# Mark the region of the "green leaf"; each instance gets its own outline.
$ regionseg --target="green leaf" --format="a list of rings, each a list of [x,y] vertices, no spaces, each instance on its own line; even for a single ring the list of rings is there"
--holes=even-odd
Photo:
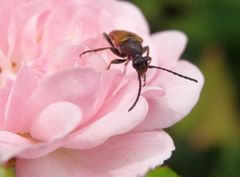
[[[170,167],[164,166],[166,167],[159,167],[149,172],[145,177],[179,177],[174,171],[169,168]]]
[[[7,168],[0,166],[0,177],[12,177],[16,176],[14,175],[14,171],[13,168]]]

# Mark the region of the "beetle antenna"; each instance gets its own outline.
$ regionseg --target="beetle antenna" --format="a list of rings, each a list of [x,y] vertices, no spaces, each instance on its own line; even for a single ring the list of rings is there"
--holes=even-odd
[[[134,108],[140,97],[142,85],[141,80],[141,76],[138,72],[138,78],[139,84],[138,93],[136,98],[133,104],[129,109],[128,112],[129,112]]]
[[[149,65],[148,68],[151,68],[149,69],[153,68],[160,69],[168,72],[183,78],[197,83],[198,81],[196,79],[183,75],[170,70],[168,70],[168,69],[156,66]]]

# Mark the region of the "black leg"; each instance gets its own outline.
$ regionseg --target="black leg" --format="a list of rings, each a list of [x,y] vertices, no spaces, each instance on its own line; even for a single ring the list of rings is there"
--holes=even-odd
[[[99,48],[85,51],[80,54],[80,57],[84,54],[92,52],[96,52],[109,49],[112,50],[118,50],[116,48],[112,47],[105,47],[103,48]]]
[[[126,62],[127,59],[116,59],[112,60],[109,64],[107,68],[107,70],[110,69],[111,64],[120,64]]]
[[[104,36],[107,41],[107,42],[114,48],[110,49],[113,53],[119,57],[123,57],[121,58],[127,57],[120,52],[119,51],[114,45],[112,41],[109,36],[105,33],[103,33]]]
[[[111,46],[112,47],[107,47],[94,49],[85,51],[80,54],[80,57],[84,54],[92,52],[96,52],[109,49],[116,55],[123,58],[126,57],[126,56],[119,52],[119,51],[113,44],[111,40],[107,34],[105,33],[103,33],[104,36],[107,41]]]
[[[146,84],[146,73],[143,74],[143,79],[144,83],[143,84],[143,88]]]
[[[104,36],[108,43],[113,47],[114,47],[114,45],[109,36],[105,33],[103,33]]]
[[[145,46],[146,47],[143,47],[142,53],[143,55],[146,51],[147,52],[146,56],[149,56],[149,46]]]
[[[124,69],[123,73],[126,74],[126,72],[127,66],[130,60],[128,58],[124,65]]]

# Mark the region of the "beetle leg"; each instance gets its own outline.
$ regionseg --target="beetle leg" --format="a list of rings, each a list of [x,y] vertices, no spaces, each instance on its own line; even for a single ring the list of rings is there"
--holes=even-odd
[[[143,88],[146,84],[146,73],[143,74],[143,79],[144,83],[143,84]]]
[[[151,62],[152,58],[148,56],[145,57],[148,63],[148,66]]]
[[[124,65],[124,72],[123,70],[124,74],[126,74],[126,72],[127,66],[130,60],[128,59],[126,59],[126,61]]]
[[[116,48],[112,47],[105,47],[103,48],[99,48],[85,51],[80,54],[80,57],[84,54],[92,52],[96,52],[109,49],[112,50],[118,50]]]
[[[121,58],[127,57],[121,53],[114,45],[112,41],[109,36],[105,33],[103,33],[104,36],[107,41],[107,42],[114,48],[110,49],[113,53],[119,57],[123,57]]]
[[[113,47],[110,49],[115,55],[119,56],[117,57],[123,57],[121,58],[127,57],[125,55],[121,54],[117,48]]]
[[[116,59],[112,60],[109,64],[107,68],[107,70],[110,69],[111,64],[119,64],[123,63],[128,59]]]
[[[143,55],[146,51],[147,52],[146,56],[149,56],[149,46],[145,46],[146,47],[143,47],[142,53]]]
[[[120,53],[117,48],[113,47],[105,47],[103,48],[99,48],[85,51],[80,54],[80,57],[84,54],[92,52],[96,52],[109,49],[116,55],[120,57],[124,57],[122,58],[126,57]]]
[[[108,43],[113,47],[114,47],[114,45],[109,36],[105,33],[103,33],[104,36]]]

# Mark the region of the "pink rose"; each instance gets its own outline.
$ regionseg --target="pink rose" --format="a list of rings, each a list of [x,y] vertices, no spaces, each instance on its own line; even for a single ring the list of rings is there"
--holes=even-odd
[[[186,45],[186,37],[183,33],[176,31],[167,31],[155,34],[150,36],[148,26],[143,16],[136,7],[126,2],[107,0],[34,0],[30,1],[18,0],[0,0],[0,15],[0,108],[0,162],[5,163],[12,158],[16,158],[16,177],[53,177],[57,176],[66,177],[132,177],[144,175],[148,170],[160,165],[171,156],[174,146],[172,139],[163,129],[174,124],[188,114],[197,102],[203,83],[203,77],[198,68],[186,61],[179,59]],[[117,57],[109,51],[87,54],[80,58],[79,54],[85,50],[109,46],[102,36],[103,32],[109,32],[115,29],[122,29],[136,33],[144,39],[144,45],[149,45],[153,65],[161,66],[194,78],[198,80],[197,84],[170,74],[160,70],[148,70],[147,75],[147,85],[143,88],[141,96],[136,106],[129,113],[128,110],[136,97],[138,86],[136,71],[129,64],[126,75],[122,73],[124,65],[113,65],[110,70],[106,70],[108,63]]]

